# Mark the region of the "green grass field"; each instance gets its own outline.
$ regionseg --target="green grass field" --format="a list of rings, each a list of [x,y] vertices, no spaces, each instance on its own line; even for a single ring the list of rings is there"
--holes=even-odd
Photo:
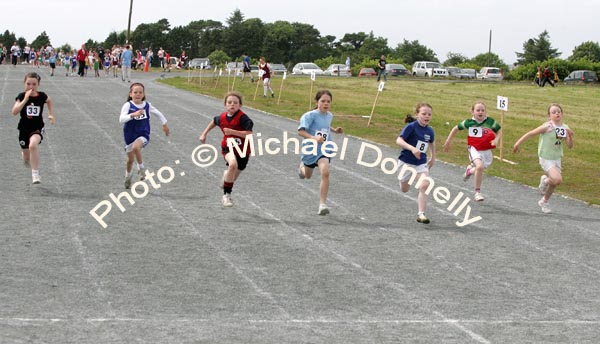
[[[600,206],[600,100],[598,87],[580,86],[564,86],[539,88],[528,83],[468,82],[406,78],[388,78],[384,91],[379,94],[373,115],[371,126],[367,128],[368,119],[361,117],[370,115],[378,92],[378,83],[375,78],[318,77],[312,84],[308,76],[300,77],[290,76],[285,80],[279,75],[272,78],[272,87],[276,93],[275,98],[262,98],[262,84],[258,87],[247,79],[242,83],[239,77],[234,81],[226,76],[217,79],[206,74],[201,77],[184,72],[177,77],[162,79],[163,83],[222,99],[227,91],[233,89],[244,95],[244,107],[251,107],[297,120],[305,112],[314,106],[313,96],[318,89],[328,89],[333,93],[332,112],[334,116],[333,126],[342,126],[345,133],[395,147],[395,139],[403,126],[405,115],[414,113],[414,107],[419,102],[427,102],[433,106],[432,126],[436,134],[437,159],[464,166],[468,163],[466,148],[466,132],[459,132],[453,141],[450,152],[443,152],[442,146],[452,127],[465,118],[470,118],[470,107],[477,101],[483,101],[487,106],[489,116],[500,122],[503,113],[495,108],[498,95],[509,98],[508,112],[504,116],[503,158],[518,163],[514,165],[496,160],[485,173],[537,187],[542,171],[538,163],[537,150],[537,138],[526,141],[518,154],[512,153],[512,145],[521,135],[547,121],[547,108],[553,102],[561,104],[565,114],[564,122],[575,131],[573,150],[565,149],[563,160],[563,184],[557,188],[557,193],[582,200]],[[500,149],[496,149],[495,155],[500,155]],[[276,102],[281,94],[280,104]]]

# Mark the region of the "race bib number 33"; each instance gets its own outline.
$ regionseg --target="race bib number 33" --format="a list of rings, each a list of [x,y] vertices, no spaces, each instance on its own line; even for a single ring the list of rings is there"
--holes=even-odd
[[[40,115],[40,110],[41,110],[39,106],[31,105],[30,105],[26,107],[26,112],[27,116],[35,117]]]

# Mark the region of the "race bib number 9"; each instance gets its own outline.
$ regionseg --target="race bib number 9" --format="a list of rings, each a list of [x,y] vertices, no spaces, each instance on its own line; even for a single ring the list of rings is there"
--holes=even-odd
[[[428,148],[428,142],[420,141],[420,139],[417,143],[416,148],[422,153],[426,153],[426,152]]]
[[[41,110],[39,106],[31,105],[30,105],[26,107],[26,112],[27,116],[34,117],[39,116],[41,111],[39,110]]]
[[[468,127],[469,131],[468,136],[471,137],[478,137],[478,138],[482,137],[483,133],[483,129],[480,127]]]
[[[559,138],[566,138],[567,136],[566,128],[562,127],[555,127],[556,137]]]

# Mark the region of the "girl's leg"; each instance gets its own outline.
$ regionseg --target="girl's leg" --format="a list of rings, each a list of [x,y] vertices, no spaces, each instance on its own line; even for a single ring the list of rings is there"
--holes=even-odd
[[[553,193],[555,188],[562,183],[562,175],[560,170],[556,167],[551,167],[547,172],[547,179],[548,187],[544,195],[544,200],[548,201]]]
[[[126,170],[127,176],[130,176],[132,172],[134,160],[135,160],[135,153],[132,151],[128,152],[127,153]]]
[[[417,176],[417,180],[421,180],[422,175],[423,177],[420,187],[419,188],[419,192],[417,202],[418,200],[418,209],[419,213],[424,213],[426,209],[428,195],[427,197],[426,191],[429,186],[429,180],[424,177],[428,177],[428,173],[419,173]]]
[[[22,158],[25,163],[29,164],[30,162],[30,153],[29,149],[23,149],[21,150],[22,154]]]
[[[484,169],[484,165],[482,160],[480,159],[476,159],[472,161],[472,165],[474,166],[475,186],[475,191],[479,193],[482,184]]]
[[[29,148],[29,157],[32,171],[39,171],[39,143],[41,142],[41,138],[39,134],[35,134],[30,137]]]
[[[320,204],[326,204],[329,186],[329,158],[320,158],[317,163],[320,171],[321,176],[320,189]]]
[[[309,168],[305,166],[303,162],[301,162],[300,166],[300,170],[305,179],[309,179],[312,177],[314,170],[314,168]]]
[[[228,167],[225,174],[224,179],[225,183],[229,183],[233,184],[237,179],[238,178],[241,171],[238,170],[238,164],[234,153],[233,152],[229,152],[224,157],[228,164]]]
[[[408,179],[407,181],[400,181],[400,187],[402,192],[404,193],[408,192],[409,188],[410,188],[410,184],[408,183]]]

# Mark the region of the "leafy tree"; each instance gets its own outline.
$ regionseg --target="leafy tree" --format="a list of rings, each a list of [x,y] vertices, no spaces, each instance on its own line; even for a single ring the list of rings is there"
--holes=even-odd
[[[65,44],[63,45],[59,47],[58,46],[58,51],[59,50],[66,53],[67,52],[72,52],[73,50],[73,49],[70,44]]]
[[[208,55],[208,57],[212,66],[223,66],[229,61],[231,61],[231,57],[221,50],[217,50]]]
[[[340,44],[342,45],[347,44],[352,46],[355,51],[359,51],[362,46],[365,40],[368,36],[366,33],[362,32],[357,32],[359,33],[348,33],[343,36],[340,40]]]
[[[284,63],[292,60],[292,42],[295,32],[295,30],[291,23],[284,21],[277,21],[274,23],[265,25],[265,35],[262,44],[262,51],[268,52],[268,60],[277,63]],[[253,50],[246,51],[250,57],[255,57],[259,55],[252,52]]]
[[[504,71],[508,71],[508,66],[503,62],[497,54],[493,53],[482,53],[469,60],[470,63],[478,66],[479,68],[484,67],[496,67],[500,68]]]
[[[105,48],[109,49],[113,47],[115,45],[120,45],[126,42],[126,31],[124,30],[119,33],[115,31],[111,32],[101,45]],[[136,48],[138,47],[134,47],[134,49]]]
[[[243,24],[244,22],[244,16],[240,10],[236,9],[226,21],[227,25],[228,25],[224,32],[223,39],[224,39],[223,46],[225,52],[232,56],[239,56],[243,53],[248,50],[248,45],[253,44],[252,40],[246,40],[248,33],[244,32],[245,28]]]
[[[395,50],[395,56],[406,62],[407,64],[411,65],[417,61],[428,61],[439,62],[437,58],[435,53],[430,49],[425,46],[420,44],[418,40],[410,41],[404,39],[402,43],[398,44]]]
[[[186,37],[189,37],[189,42],[180,42],[178,50],[187,50],[187,54],[190,56],[203,57],[207,56],[214,50],[224,50],[224,43],[225,29],[222,23],[218,21],[208,20],[193,21],[185,28],[189,31],[189,35],[181,33]]]
[[[50,44],[50,39],[47,34],[46,31],[44,31],[38,35],[33,41],[31,44],[31,47],[37,50],[49,44]]]
[[[2,36],[1,35],[0,41],[3,45],[4,46],[8,48],[6,49],[10,49],[10,48],[17,39],[14,33],[12,33],[7,30],[6,30]]]
[[[447,55],[447,59],[443,64],[446,66],[458,66],[458,65],[466,63],[469,59],[463,55],[459,53],[455,53],[449,52]]]
[[[372,30],[369,35],[365,39],[361,47],[358,52],[359,59],[375,59],[379,60],[381,55],[388,55],[390,51],[387,43],[387,39],[380,37],[375,37]]]
[[[170,25],[167,19],[162,18],[158,22],[150,24],[145,24],[145,23],[138,25],[131,35],[131,42],[134,47],[145,48],[152,48],[158,50],[159,47],[165,45],[168,32],[170,31]],[[126,43],[123,41],[118,44]]]
[[[291,56],[290,60],[295,62],[308,61],[313,61],[326,56],[326,50],[321,40],[319,31],[311,25],[296,22],[291,24],[294,29],[294,33],[292,37],[292,45],[290,51]]]
[[[568,59],[570,61],[574,61],[582,59],[586,59],[593,62],[600,62],[600,46],[597,42],[587,41],[575,47],[572,54]]]
[[[562,54],[556,49],[552,48],[549,39],[549,33],[545,30],[536,38],[531,38],[523,43],[523,53],[516,52],[518,64],[526,64],[531,63],[537,61],[544,61],[552,58],[556,58]]]

